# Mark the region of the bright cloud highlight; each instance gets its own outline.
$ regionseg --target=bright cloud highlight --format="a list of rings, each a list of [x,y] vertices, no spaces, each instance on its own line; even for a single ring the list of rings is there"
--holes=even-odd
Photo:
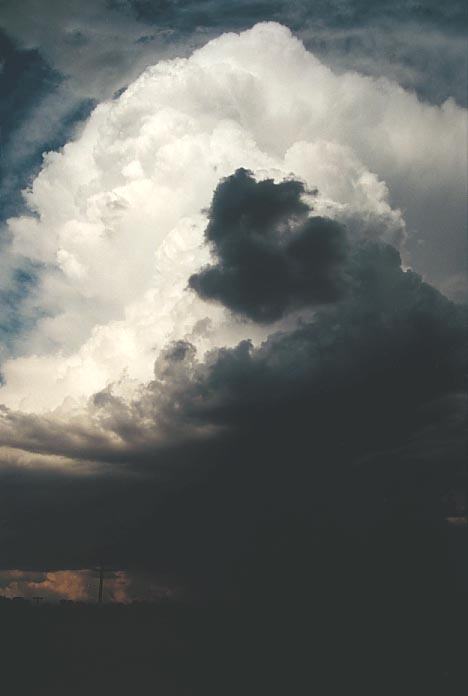
[[[207,221],[206,211],[218,181],[242,166],[254,172],[257,179],[295,177],[303,180],[308,190],[320,192],[313,200],[314,211],[345,223],[351,235],[379,236],[406,250],[405,235],[424,244],[438,233],[450,212],[453,235],[461,235],[465,224],[465,111],[450,100],[440,107],[426,105],[394,83],[349,73],[338,76],[320,62],[285,28],[268,22],[240,34],[224,34],[187,58],[165,61],[147,69],[117,100],[103,103],[94,110],[80,135],[60,152],[46,154],[43,169],[26,195],[31,214],[10,220],[11,245],[8,260],[11,269],[33,263],[38,269],[38,283],[17,311],[36,320],[33,331],[17,340],[17,352],[4,363],[0,400],[10,408],[36,412],[59,408],[61,414],[75,410],[89,397],[114,382],[116,392],[125,396],[152,377],[155,360],[168,341],[188,338],[202,353],[211,347],[233,345],[246,336],[258,342],[270,332],[268,328],[242,324],[222,308],[205,302],[187,289],[188,279],[210,260],[203,236]],[[428,279],[443,282],[431,268],[427,271]]]

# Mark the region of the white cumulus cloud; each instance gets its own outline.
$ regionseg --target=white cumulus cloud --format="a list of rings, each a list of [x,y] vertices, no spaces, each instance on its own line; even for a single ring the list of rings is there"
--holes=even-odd
[[[465,111],[450,101],[439,107],[424,104],[394,83],[350,73],[336,75],[316,59],[285,27],[269,22],[242,33],[219,36],[187,59],[164,60],[146,70],[118,99],[100,104],[92,113],[79,136],[58,152],[46,154],[43,168],[26,194],[30,214],[8,221],[12,240],[7,259],[12,268],[28,262],[40,264],[39,282],[17,311],[37,318],[34,329],[17,342],[17,353],[4,363],[0,400],[10,408],[31,411],[72,408],[94,393],[117,381],[123,395],[151,377],[155,358],[167,341],[188,336],[202,351],[217,345],[231,345],[246,336],[259,341],[267,330],[235,322],[223,309],[207,304],[186,289],[188,277],[208,261],[208,252],[203,242],[207,208],[218,181],[240,167],[251,169],[258,178],[296,176],[320,191],[315,209],[345,221],[352,233],[378,235],[400,245],[406,233],[423,239],[446,233],[443,222],[461,230],[465,222]]]

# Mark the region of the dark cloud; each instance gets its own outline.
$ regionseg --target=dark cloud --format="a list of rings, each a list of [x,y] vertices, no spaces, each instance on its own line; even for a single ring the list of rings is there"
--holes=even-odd
[[[274,334],[257,349],[245,341],[233,349],[224,349],[210,356],[207,362],[193,369],[193,357],[189,358],[193,375],[190,389],[185,383],[182,416],[201,417],[229,426],[250,427],[254,411],[256,426],[260,421],[269,429],[273,421],[279,428],[302,427],[309,423],[306,433],[317,427],[315,438],[333,439],[335,431],[361,444],[379,441],[385,431],[391,439],[411,426],[415,412],[426,403],[462,388],[462,373],[466,312],[446,299],[412,272],[401,270],[397,250],[383,244],[366,242],[356,246],[352,252],[353,280],[352,292],[345,300],[319,312],[313,319],[290,331]]]
[[[309,217],[310,207],[301,199],[306,190],[301,182],[292,180],[275,183],[272,179],[256,182],[252,173],[240,168],[236,173],[222,181],[215,191],[209,214],[209,223],[206,230],[206,238],[214,253],[217,262],[190,278],[189,284],[202,298],[217,300],[236,312],[256,321],[269,322],[276,320],[288,311],[308,305],[336,301],[344,283],[342,268],[347,250],[346,233],[339,223],[319,216]]]
[[[383,243],[366,241],[353,244],[348,256],[353,278],[345,297],[291,328],[272,334],[260,347],[243,340],[237,347],[217,349],[200,361],[192,344],[182,341],[168,347],[157,361],[154,378],[130,405],[109,390],[95,396],[91,408],[101,427],[98,436],[84,424],[10,414],[18,444],[76,459],[93,454],[103,462],[120,460],[118,470],[93,464],[92,470],[60,473],[6,467],[2,475],[0,501],[5,519],[2,562],[7,567],[89,567],[103,554],[112,567],[147,567],[174,574],[180,584],[222,592],[277,584],[317,579],[317,562],[324,563],[320,572],[328,581],[346,556],[360,579],[377,569],[420,581],[425,572],[440,572],[441,559],[434,550],[435,535],[444,525],[444,496],[463,481],[464,374],[466,359],[466,308],[452,303],[410,271],[402,271],[398,251]],[[313,544],[315,563],[307,551]],[[331,552],[336,560],[329,566]]]

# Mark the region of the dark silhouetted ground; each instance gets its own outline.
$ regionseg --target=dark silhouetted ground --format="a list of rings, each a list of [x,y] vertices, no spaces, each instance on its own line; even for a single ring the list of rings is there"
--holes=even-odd
[[[392,696],[437,694],[445,696],[465,693],[467,656],[466,648],[467,604],[466,570],[460,562],[467,538],[465,529],[449,529],[436,535],[426,536],[401,533],[372,554],[373,545],[343,539],[310,545],[310,562],[293,563],[295,551],[281,553],[283,564],[269,568],[264,557],[259,560],[262,570],[252,582],[252,591],[242,590],[237,600],[231,591],[231,600],[193,604],[73,605],[32,604],[0,599],[2,693],[9,696],[36,694],[68,696],[133,694],[167,696],[255,696],[317,694]],[[445,553],[446,564],[439,564]]]

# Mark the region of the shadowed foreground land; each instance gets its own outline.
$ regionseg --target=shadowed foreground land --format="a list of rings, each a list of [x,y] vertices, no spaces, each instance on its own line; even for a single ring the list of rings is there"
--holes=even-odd
[[[63,605],[37,605],[0,599],[2,686],[5,694],[93,695],[98,694],[218,695],[225,696],[285,694],[372,694],[378,696],[401,694],[462,694],[465,681],[467,608],[466,573],[456,561],[466,544],[466,530],[451,530],[450,543],[444,548],[456,563],[439,566],[440,556],[418,551],[412,559],[408,543],[406,563],[398,568],[374,556],[372,563],[359,558],[355,548],[335,555],[336,548],[315,555],[320,562],[311,575],[302,568],[272,568],[271,585],[236,600],[201,604]],[[401,547],[397,556],[403,562]],[[442,546],[448,539],[439,537]]]

